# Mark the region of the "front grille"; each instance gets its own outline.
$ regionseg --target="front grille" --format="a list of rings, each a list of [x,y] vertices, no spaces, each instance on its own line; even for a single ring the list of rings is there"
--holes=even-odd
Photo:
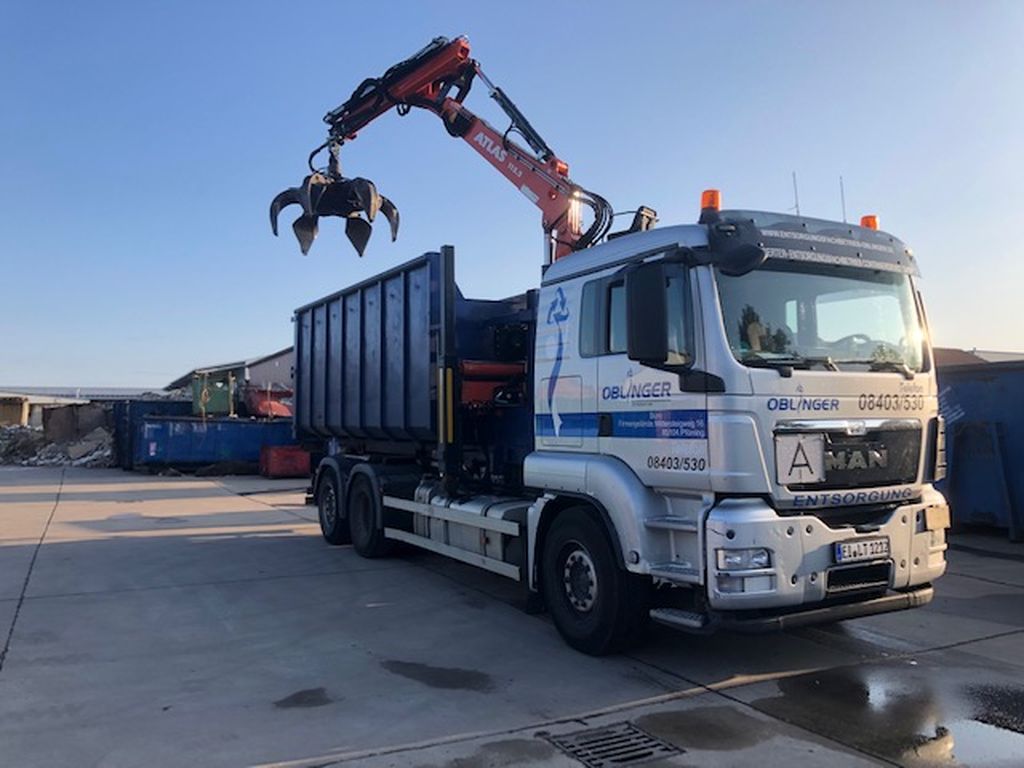
[[[827,571],[826,589],[829,594],[833,594],[867,590],[875,590],[888,587],[891,579],[892,562],[884,562],[852,565],[833,568]]]
[[[826,457],[825,480],[821,483],[794,484],[787,487],[795,491],[864,488],[913,483],[917,478],[921,449],[921,429],[878,429],[868,431],[865,435],[857,436],[826,432],[824,436]]]

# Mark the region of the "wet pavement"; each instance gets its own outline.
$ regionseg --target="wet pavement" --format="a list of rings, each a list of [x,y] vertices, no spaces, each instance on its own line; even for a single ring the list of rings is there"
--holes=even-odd
[[[0,637],[5,643],[0,681],[0,764],[24,766],[252,765],[307,766],[581,766],[565,745],[597,744],[649,766],[1024,766],[1024,546],[979,534],[953,536],[949,570],[927,608],[773,635],[693,637],[658,627],[645,647],[615,658],[591,659],[563,645],[546,617],[525,614],[515,584],[423,552],[381,561],[362,560],[348,547],[329,547],[320,540],[313,509],[302,506],[301,482],[238,478],[150,478],[116,471],[0,468]]]
[[[1013,670],[981,663],[974,659],[956,659],[952,654],[936,655],[926,654],[919,660],[902,660],[835,668],[738,691],[736,697],[771,717],[781,719],[866,753],[908,765],[1020,765],[1024,760],[1024,683]],[[1008,678],[1017,684],[1003,684]]]

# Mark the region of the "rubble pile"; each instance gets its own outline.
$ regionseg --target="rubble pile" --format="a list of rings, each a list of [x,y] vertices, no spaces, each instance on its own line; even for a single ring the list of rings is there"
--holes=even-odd
[[[0,428],[0,464],[12,464],[24,466],[54,466],[109,467],[114,465],[113,454],[113,439],[111,433],[103,427],[96,427],[79,439],[65,442],[48,440],[41,428],[14,426]]]
[[[0,464],[18,464],[34,456],[48,443],[41,428],[22,426],[0,427]]]

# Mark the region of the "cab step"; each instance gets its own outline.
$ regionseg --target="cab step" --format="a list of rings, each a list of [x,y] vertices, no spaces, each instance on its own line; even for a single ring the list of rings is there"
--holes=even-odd
[[[650,611],[650,618],[657,622],[674,628],[692,631],[703,631],[708,625],[708,616],[698,612],[675,608],[655,608]]]
[[[668,562],[664,563],[652,564],[650,571],[650,576],[655,578],[673,582],[681,582],[689,584],[700,583],[700,575],[698,570],[690,566],[679,563]]]
[[[674,516],[658,516],[644,519],[644,526],[650,529],[698,533],[698,524],[691,520],[685,518]]]

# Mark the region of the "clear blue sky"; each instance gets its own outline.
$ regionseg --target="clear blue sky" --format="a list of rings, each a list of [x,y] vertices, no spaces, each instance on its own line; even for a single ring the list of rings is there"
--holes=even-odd
[[[447,242],[456,245],[458,278],[465,294],[492,298],[533,287],[539,275],[541,240],[538,211],[427,114],[387,115],[344,149],[345,171],[373,178],[402,211],[402,231],[395,245],[379,227],[362,262],[354,256],[337,221],[326,221],[309,257],[300,256],[284,214],[284,237],[272,238],[266,213],[271,196],[302,179],[307,152],[323,139],[322,114],[345,99],[355,85],[440,35],[468,34],[485,71],[514,98],[583,185],[603,193],[619,209],[651,204],[666,224],[694,221],[702,188],[721,187],[726,206],[784,210],[792,205],[791,171],[798,172],[803,214],[839,218],[838,176],[844,175],[850,218],[869,211],[914,247],[923,268],[926,300],[938,345],[1024,350],[1024,244],[1020,224],[1024,200],[1024,2],[869,3],[489,2],[292,3],[40,2],[8,0],[0,8],[0,384],[161,386],[194,366],[258,355],[289,345],[293,307]],[[484,116],[499,117],[481,87],[468,104]]]

